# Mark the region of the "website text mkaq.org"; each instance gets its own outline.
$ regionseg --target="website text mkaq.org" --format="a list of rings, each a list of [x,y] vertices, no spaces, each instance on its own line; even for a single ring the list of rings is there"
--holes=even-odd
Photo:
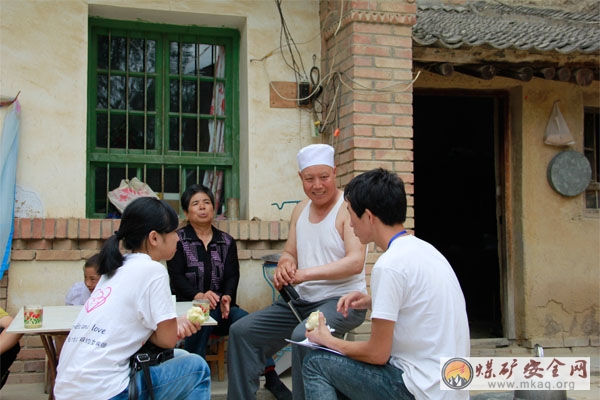
[[[535,381],[510,382],[488,382],[488,390],[492,391],[497,390],[575,390],[575,382],[571,381],[556,382],[544,381]]]
[[[590,390],[590,357],[469,357],[465,358],[441,358],[440,363],[440,371],[441,377],[440,386],[442,390],[541,390]]]

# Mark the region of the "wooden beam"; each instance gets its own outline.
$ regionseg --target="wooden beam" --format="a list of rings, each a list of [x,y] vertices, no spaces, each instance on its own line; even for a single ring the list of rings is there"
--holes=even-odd
[[[496,74],[497,70],[495,66],[490,64],[486,64],[482,65],[458,65],[454,68],[459,72],[485,80],[489,80],[493,78]]]
[[[451,76],[455,70],[464,74],[476,77],[482,79],[490,80],[497,75],[519,80],[524,82],[528,82],[535,76],[549,80],[555,80],[563,82],[570,82],[582,86],[590,86],[594,80],[599,80],[600,76],[600,69],[597,65],[591,68],[568,65],[559,66],[533,64],[509,63],[505,60],[501,63],[487,62],[472,64],[462,64],[446,62],[424,62],[417,60],[413,60],[414,68],[418,68],[422,70],[434,73],[447,77]]]
[[[529,82],[533,76],[533,68],[526,66],[520,66],[522,67],[510,68],[503,68],[499,69],[497,73],[498,75],[507,77],[525,82]]]
[[[415,67],[447,77],[451,76],[454,72],[454,66],[450,63],[439,63],[427,64],[415,63]]]
[[[454,64],[484,64],[496,62],[501,63],[532,64],[541,66],[564,65],[577,65],[592,69],[596,69],[598,62],[598,53],[584,54],[580,53],[572,54],[563,54],[553,51],[538,52],[534,51],[507,49],[496,49],[482,46],[464,49],[449,49],[441,47],[431,47],[414,45],[412,50],[413,54],[413,60],[416,62],[429,63],[442,63],[451,62]]]
[[[563,82],[567,82],[570,80],[571,76],[571,72],[570,68],[566,67],[562,67],[557,70],[557,73],[555,79],[560,81]]]
[[[587,86],[591,85],[594,79],[594,75],[592,70],[588,69],[579,69],[574,72],[572,79],[573,82],[580,86]]]
[[[556,75],[556,68],[552,67],[544,67],[546,68],[541,68],[535,71],[534,70],[534,75],[538,77],[550,80],[554,79]]]

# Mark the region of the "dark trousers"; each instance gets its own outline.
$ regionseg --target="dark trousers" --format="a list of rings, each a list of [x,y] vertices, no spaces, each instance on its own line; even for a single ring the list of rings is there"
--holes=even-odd
[[[3,387],[8,377],[9,368],[15,360],[20,350],[20,345],[18,342],[17,344],[4,353],[0,355],[0,389]],[[5,329],[0,327],[0,333]]]

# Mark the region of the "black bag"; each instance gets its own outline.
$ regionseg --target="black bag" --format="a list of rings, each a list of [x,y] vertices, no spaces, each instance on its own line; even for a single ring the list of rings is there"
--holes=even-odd
[[[128,400],[138,400],[137,386],[135,383],[135,376],[138,371],[143,370],[144,372],[144,379],[148,389],[149,395],[152,400],[154,399],[153,387],[149,369],[149,367],[157,365],[174,357],[174,349],[165,349],[155,345],[148,341],[134,354],[130,358],[130,379],[128,391]]]

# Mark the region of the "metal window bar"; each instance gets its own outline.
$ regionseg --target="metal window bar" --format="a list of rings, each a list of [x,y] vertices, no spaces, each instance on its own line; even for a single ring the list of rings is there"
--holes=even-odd
[[[586,191],[586,207],[589,209],[600,209],[600,121],[600,110],[596,108],[586,107],[584,110],[584,152],[590,163],[592,168],[592,174],[589,186]]]
[[[112,88],[111,73],[112,51],[112,30],[109,30],[108,35],[108,53],[107,76],[107,143],[106,145],[107,149],[107,153],[111,154],[111,131],[112,133],[111,124],[111,95]],[[107,174],[108,177],[108,171]]]
[[[143,95],[144,99],[143,116],[144,145],[144,154],[147,154],[147,146],[148,138],[147,140],[148,130],[148,73],[148,41],[144,37],[143,42],[143,64],[144,84]],[[160,145],[164,150],[164,143]],[[164,141],[164,137],[162,140]]]

